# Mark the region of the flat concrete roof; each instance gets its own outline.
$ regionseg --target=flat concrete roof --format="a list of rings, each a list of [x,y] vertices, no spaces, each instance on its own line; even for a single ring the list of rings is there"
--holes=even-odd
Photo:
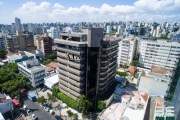
[[[165,77],[165,75],[151,72],[150,73],[149,71],[148,76],[153,77],[155,77],[161,80],[168,81],[166,82],[171,82],[172,81],[171,78],[167,77]]]
[[[28,68],[28,69],[32,71],[35,70],[42,68],[44,67],[40,65],[36,66],[35,66]]]

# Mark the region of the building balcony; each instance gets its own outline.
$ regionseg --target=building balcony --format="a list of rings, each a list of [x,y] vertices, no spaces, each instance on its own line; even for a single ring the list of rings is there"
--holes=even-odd
[[[61,84],[67,87],[70,86],[68,85],[70,84],[65,81],[60,79],[59,82]]]
[[[57,56],[60,57],[64,58],[68,58],[67,54],[59,52],[57,52]]]
[[[102,51],[107,51],[114,48],[118,47],[119,45],[118,44],[107,48],[102,48]]]
[[[80,55],[86,53],[84,51],[76,50],[74,50],[66,48],[60,47],[56,47],[57,51],[60,51],[70,53],[76,55]]]
[[[73,79],[74,80],[78,81],[78,82],[84,79],[84,77],[80,77],[72,74],[68,72],[63,71],[63,70],[58,69],[56,70],[60,73],[59,74],[65,75],[63,76],[67,76]]]
[[[81,87],[85,84],[82,82],[78,82],[74,80],[63,75],[59,75],[59,78],[67,82],[76,86],[77,87]]]
[[[104,86],[109,80],[108,80],[101,82],[100,80],[99,86]],[[112,75],[111,77],[110,75],[110,79],[111,81],[115,76],[116,75]]]
[[[69,88],[66,87],[60,83],[59,82],[59,87],[67,92],[69,92]]]
[[[84,71],[82,71],[72,68],[68,66],[66,66],[62,64],[58,64],[59,68],[60,68],[67,71],[72,73],[78,75],[84,74]]]
[[[101,70],[100,75],[102,75],[106,74],[112,70],[116,69],[117,65],[118,64],[115,65],[106,71],[104,72],[103,73]]]
[[[111,53],[105,54],[101,54],[101,57],[106,57],[111,55],[115,53],[118,53],[118,49],[115,50],[110,52]]]
[[[114,82],[114,78],[110,79],[106,84],[107,85],[99,86],[99,91],[105,92],[109,85],[113,82]],[[101,95],[101,92],[100,93]]]
[[[72,95],[72,96],[76,98],[76,97],[80,96],[80,94],[70,89],[69,91]],[[73,97],[73,99],[74,99],[74,98]]]
[[[68,65],[76,68],[79,69],[85,66],[83,65],[85,64],[80,64],[66,60],[65,60],[61,58],[57,58],[57,61],[65,65]]]
[[[79,88],[69,84],[69,86],[68,87],[72,90],[80,94],[81,92],[82,94],[83,89]]]
[[[76,100],[76,97],[71,94],[70,93],[73,93],[71,91],[73,90],[69,90],[69,92],[71,92],[69,93],[67,92],[64,90],[60,88],[60,90],[61,92],[75,100]]]

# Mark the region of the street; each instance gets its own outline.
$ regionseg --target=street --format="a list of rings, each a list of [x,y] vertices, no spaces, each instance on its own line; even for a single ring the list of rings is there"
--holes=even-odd
[[[38,118],[38,120],[55,120],[55,117],[54,116],[56,115],[52,115],[48,112],[43,109],[45,108],[43,108],[36,102],[32,102],[31,100],[27,99],[24,101],[24,105],[26,105]],[[27,118],[28,120],[28,117]]]

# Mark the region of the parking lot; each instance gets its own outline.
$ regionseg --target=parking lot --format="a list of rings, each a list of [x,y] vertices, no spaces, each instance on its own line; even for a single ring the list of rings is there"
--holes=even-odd
[[[43,108],[36,102],[32,102],[31,100],[27,99],[24,101],[24,105],[26,105],[38,118],[38,120],[55,120],[55,116],[54,118],[55,115],[52,115],[48,112],[43,109],[45,108]],[[32,120],[29,116],[25,117],[28,119],[26,120]]]

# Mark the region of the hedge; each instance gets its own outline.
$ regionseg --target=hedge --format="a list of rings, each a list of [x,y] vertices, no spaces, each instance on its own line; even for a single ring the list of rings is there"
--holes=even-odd
[[[63,93],[62,92],[58,92],[57,97],[69,106],[77,110],[77,105],[78,105],[77,101],[76,101],[71,98],[67,96]]]

